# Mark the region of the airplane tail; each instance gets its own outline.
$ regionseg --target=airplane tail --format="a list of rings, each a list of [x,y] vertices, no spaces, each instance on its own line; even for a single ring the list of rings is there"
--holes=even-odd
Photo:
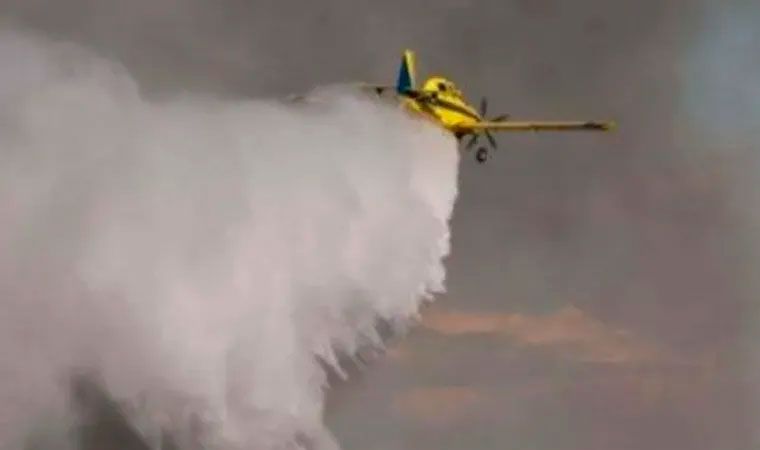
[[[396,91],[400,94],[415,90],[415,54],[410,50],[405,50],[403,54],[396,85]]]

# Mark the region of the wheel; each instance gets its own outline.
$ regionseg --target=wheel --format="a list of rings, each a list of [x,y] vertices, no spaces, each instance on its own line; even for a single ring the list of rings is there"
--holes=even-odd
[[[488,156],[488,152],[486,148],[485,148],[480,147],[477,151],[475,157],[476,161],[477,161],[482,164],[486,161]]]

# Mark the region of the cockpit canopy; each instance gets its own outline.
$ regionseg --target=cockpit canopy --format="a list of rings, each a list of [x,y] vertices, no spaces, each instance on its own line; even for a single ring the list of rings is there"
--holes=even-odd
[[[427,92],[436,92],[442,95],[445,95],[458,97],[462,98],[462,94],[459,90],[454,83],[442,77],[431,77],[425,82],[423,86],[423,90]]]

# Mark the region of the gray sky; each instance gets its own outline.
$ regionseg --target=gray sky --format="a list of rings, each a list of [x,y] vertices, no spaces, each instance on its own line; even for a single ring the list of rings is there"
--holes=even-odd
[[[0,0],[0,17],[58,37],[75,40],[125,64],[151,97],[192,90],[232,97],[273,96],[301,92],[320,84],[354,80],[393,81],[402,48],[416,49],[422,74],[443,73],[453,77],[473,100],[487,93],[492,114],[507,112],[516,117],[617,119],[621,128],[614,135],[514,135],[499,137],[500,149],[484,167],[464,158],[453,226],[453,253],[449,260],[449,294],[428,310],[424,324],[395,346],[389,356],[350,382],[338,385],[329,398],[328,422],[346,449],[674,449],[746,449],[753,448],[754,396],[758,388],[750,344],[757,326],[752,271],[756,266],[755,159],[752,126],[760,117],[760,95],[752,83],[760,74],[759,8],[748,1],[731,0],[712,7],[708,1],[441,0],[437,2],[334,0],[318,2],[220,0],[90,1]]]

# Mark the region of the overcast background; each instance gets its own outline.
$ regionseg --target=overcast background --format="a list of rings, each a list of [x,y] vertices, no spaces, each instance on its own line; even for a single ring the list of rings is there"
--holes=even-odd
[[[401,49],[417,50],[421,74],[442,73],[454,78],[473,100],[487,93],[493,115],[507,112],[518,118],[616,119],[620,125],[616,134],[501,135],[499,150],[484,167],[465,157],[461,165],[460,192],[453,222],[453,253],[449,260],[449,293],[425,311],[423,323],[405,339],[393,340],[391,352],[346,383],[339,383],[328,397],[328,423],[346,449],[517,449],[554,450],[693,449],[740,450],[758,447],[756,329],[757,160],[754,140],[760,118],[760,6],[751,1],[576,0],[440,0],[436,2],[341,0],[319,1],[170,0],[110,1],[82,0],[0,0],[0,20],[80,43],[124,64],[139,82],[146,96],[158,98],[194,91],[235,98],[283,96],[322,84],[349,81],[393,82]]]

